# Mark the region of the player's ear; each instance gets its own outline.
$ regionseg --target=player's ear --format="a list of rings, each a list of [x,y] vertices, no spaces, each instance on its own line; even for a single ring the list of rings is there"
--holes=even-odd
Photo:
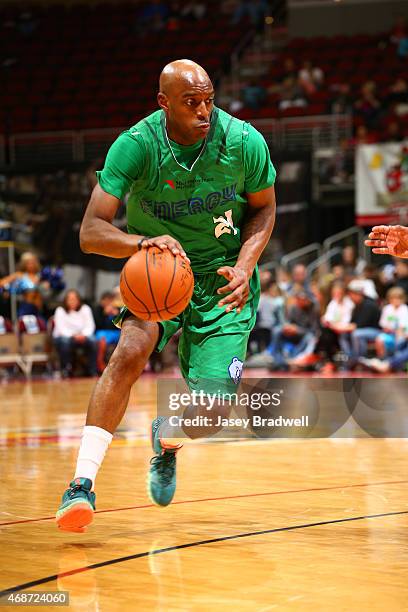
[[[159,105],[163,110],[168,111],[168,99],[165,93],[159,92],[157,96],[157,100]]]

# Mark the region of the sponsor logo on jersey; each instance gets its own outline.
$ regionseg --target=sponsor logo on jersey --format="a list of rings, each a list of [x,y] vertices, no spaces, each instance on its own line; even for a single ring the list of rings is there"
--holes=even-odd
[[[166,180],[165,182],[173,189],[175,189],[175,184],[173,180]]]
[[[210,213],[216,206],[231,202],[236,201],[237,197],[236,189],[237,184],[233,184],[222,189],[222,191],[214,191],[200,197],[194,197],[176,202],[160,201],[141,199],[140,204],[143,211],[147,214],[162,220],[173,220],[179,217],[206,213]],[[234,236],[238,231],[234,228]],[[228,221],[224,220],[225,224]]]
[[[243,362],[236,357],[233,357],[233,358],[228,368],[229,375],[235,384],[239,384],[242,374],[243,366]]]
[[[234,227],[232,217],[232,208],[224,213],[225,216],[213,217],[213,222],[217,224],[215,228],[215,237],[218,238],[225,233],[231,234],[232,231],[235,236],[238,230]]]

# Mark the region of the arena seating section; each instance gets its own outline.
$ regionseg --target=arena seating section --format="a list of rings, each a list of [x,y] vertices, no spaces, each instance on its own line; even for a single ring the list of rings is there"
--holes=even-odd
[[[55,6],[43,11],[39,8],[31,9],[38,26],[31,35],[24,35],[14,28],[7,27],[6,23],[16,19],[21,10],[6,7],[0,13],[1,30],[0,43],[0,80],[2,84],[0,100],[0,133],[7,134],[35,131],[59,130],[125,126],[133,123],[147,112],[154,109],[158,75],[164,64],[174,58],[188,57],[202,63],[213,76],[222,68],[248,28],[244,22],[238,27],[232,27],[228,18],[222,18],[210,8],[217,3],[212,0],[206,17],[198,22],[182,21],[177,31],[164,30],[158,33],[138,33],[138,10],[135,4],[98,5],[94,8],[84,5],[68,8]]]
[[[345,83],[350,84],[352,97],[356,100],[361,87],[366,81],[371,80],[377,84],[377,95],[381,100],[388,94],[389,86],[398,78],[407,78],[407,64],[397,57],[395,45],[389,44],[389,32],[377,35],[364,35],[306,38],[293,39],[279,55],[270,67],[268,73],[259,83],[266,88],[279,82],[284,76],[284,61],[288,58],[293,59],[298,69],[306,59],[324,71],[325,79],[322,89],[309,98],[307,108],[290,108],[283,111],[278,110],[278,95],[270,95],[261,109],[257,110],[244,109],[239,113],[242,118],[266,118],[293,117],[307,115],[320,115],[329,112],[330,102],[335,96],[335,85]]]
[[[16,8],[5,8],[0,14],[2,27],[0,41],[0,77],[2,92],[0,99],[0,135],[34,131],[63,130],[127,126],[155,108],[155,95],[159,71],[166,62],[177,57],[189,57],[203,64],[212,75],[228,65],[229,57],[248,29],[248,24],[232,27],[229,17],[219,17],[216,0],[209,0],[209,9],[204,19],[195,23],[182,21],[177,31],[166,30],[159,33],[141,33],[137,31],[138,7],[133,4],[81,5],[69,8],[55,6],[46,10],[33,9],[33,15],[38,24],[32,35],[23,35],[15,29],[5,27],[6,22],[14,20],[20,11]],[[283,60],[291,56],[299,66],[308,58],[325,73],[325,86],[310,98],[307,108],[291,108],[284,111],[278,111],[278,96],[270,95],[266,104],[258,110],[243,109],[238,115],[243,118],[269,118],[324,114],[328,112],[335,83],[350,83],[355,99],[362,84],[372,78],[378,85],[377,95],[386,94],[389,86],[398,77],[407,74],[392,45],[380,43],[388,40],[388,34],[372,36],[366,35],[294,39],[278,56],[261,82],[266,88],[283,77]]]

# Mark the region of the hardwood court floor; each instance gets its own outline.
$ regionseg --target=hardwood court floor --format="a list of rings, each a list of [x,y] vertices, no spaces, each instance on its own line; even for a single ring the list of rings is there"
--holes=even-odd
[[[56,530],[53,516],[62,493],[73,472],[82,424],[92,381],[14,383],[0,386],[1,425],[0,434],[0,538],[0,589],[63,590],[70,591],[70,609],[92,611],[183,610],[302,610],[408,610],[408,442],[404,439],[328,439],[187,443],[179,456],[178,487],[174,504],[163,510],[152,505],[146,495],[145,478],[151,452],[146,434],[155,408],[155,377],[145,375],[134,387],[128,412],[108,453],[97,481],[97,515],[86,534],[71,534]]]

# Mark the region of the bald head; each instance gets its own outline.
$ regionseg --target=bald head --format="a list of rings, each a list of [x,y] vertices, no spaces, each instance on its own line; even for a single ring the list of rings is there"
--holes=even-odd
[[[214,89],[211,81],[207,73],[201,66],[190,60],[183,59],[172,62],[165,66],[160,76],[158,99],[159,105],[166,114],[166,126],[169,137],[180,144],[192,144],[205,138],[209,130],[214,101]]]
[[[188,90],[189,87],[201,86],[207,88],[212,86],[211,81],[206,71],[199,65],[191,60],[184,59],[173,61],[165,66],[161,73],[159,83],[160,92],[168,96],[178,90]]]

